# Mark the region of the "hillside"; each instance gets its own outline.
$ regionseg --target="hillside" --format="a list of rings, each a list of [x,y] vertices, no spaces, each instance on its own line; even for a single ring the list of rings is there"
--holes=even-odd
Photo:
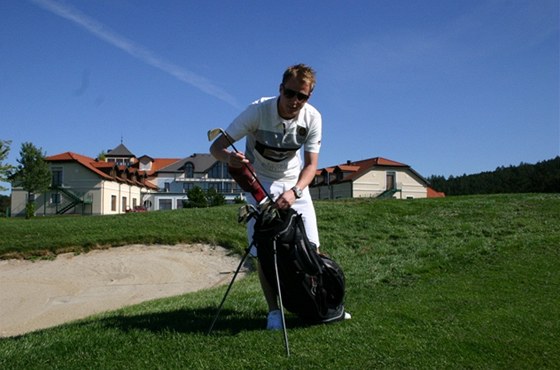
[[[560,363],[560,299],[557,293],[560,287],[560,196],[556,193],[451,197],[436,199],[379,201],[370,199],[316,202],[323,249],[343,266],[347,282],[346,307],[352,314],[352,320],[327,325],[307,326],[291,314],[287,321],[292,356],[286,359],[281,334],[263,330],[266,311],[258,281],[253,274],[235,284],[212,336],[205,335],[226,287],[148,302],[59,327],[0,341],[0,368],[7,368],[79,368],[247,368],[353,369],[378,368],[557,368]],[[140,215],[24,220],[0,220],[0,232],[15,232],[18,237],[10,242],[2,241],[0,248],[10,250],[20,238],[24,240],[17,248],[37,251],[42,242],[54,251],[80,245],[83,249],[105,244],[126,244],[132,240],[206,242],[225,245],[240,252],[244,245],[245,234],[242,226],[236,224],[236,207],[224,206],[201,210],[193,209]],[[61,234],[75,234],[73,239]]]

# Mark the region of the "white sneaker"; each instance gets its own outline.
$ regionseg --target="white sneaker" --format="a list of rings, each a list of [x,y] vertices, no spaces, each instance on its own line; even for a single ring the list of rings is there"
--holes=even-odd
[[[347,312],[345,312],[344,315],[344,320],[348,320],[351,319],[351,314]]]
[[[282,328],[282,322],[281,311],[279,310],[274,310],[270,312],[269,313],[267,319],[267,329],[270,330],[281,330]]]

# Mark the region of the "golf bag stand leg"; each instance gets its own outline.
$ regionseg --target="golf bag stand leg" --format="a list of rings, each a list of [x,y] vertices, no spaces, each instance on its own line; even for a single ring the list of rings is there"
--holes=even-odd
[[[246,250],[244,255],[241,260],[227,289],[223,298],[219,306],[215,316],[208,331],[208,336],[211,333],[220,313],[221,313],[222,308],[234,282],[242,266],[245,262],[248,256],[253,245],[252,243]]]
[[[282,325],[285,347],[287,357],[291,356],[290,355],[289,345],[286,326],[285,320],[284,309],[282,299],[281,289],[279,275],[277,260],[277,255],[276,242],[274,239],[273,244],[274,265],[276,281],[280,309],[282,321]]]

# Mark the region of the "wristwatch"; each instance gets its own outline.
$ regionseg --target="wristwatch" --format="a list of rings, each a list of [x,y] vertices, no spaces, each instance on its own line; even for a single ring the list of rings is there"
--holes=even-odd
[[[296,186],[295,186],[290,190],[293,190],[294,193],[296,198],[299,199],[301,198],[303,194],[302,189],[301,189]]]

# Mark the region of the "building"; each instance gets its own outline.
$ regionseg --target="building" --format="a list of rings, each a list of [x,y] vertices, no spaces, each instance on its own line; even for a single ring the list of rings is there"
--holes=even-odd
[[[41,194],[31,194],[35,203],[37,215],[77,214],[88,215],[108,215],[143,210],[164,210],[182,208],[184,203],[188,198],[186,193],[196,185],[204,190],[215,189],[225,197],[227,202],[239,197],[243,198],[242,192],[228,174],[226,166],[213,158],[210,154],[194,154],[186,158],[155,158],[145,155],[137,157],[122,143],[100,158],[96,159],[72,152],[68,152],[46,157],[52,176],[51,186],[48,192]],[[29,193],[16,186],[12,188],[11,211],[12,216],[24,216]]]
[[[442,197],[446,195],[432,189],[429,185],[428,181],[408,165],[380,157],[356,161],[348,161],[342,164],[317,170],[317,174],[313,183],[309,188],[313,199],[330,199],[367,197],[409,199],[433,197]]]
[[[57,155],[46,157],[52,176],[51,186],[48,192],[41,194],[32,194],[36,207],[36,215],[77,214],[97,214],[102,215],[123,213],[131,209],[141,206],[145,196],[158,190],[149,180],[146,173],[133,167],[129,167],[112,162],[101,161],[72,152],[66,152]],[[25,207],[29,196],[27,192],[15,186],[12,191],[11,214],[16,216],[25,214]]]
[[[156,158],[146,155],[137,157],[122,143],[97,159],[71,152],[66,152],[46,158],[52,174],[51,188],[44,194],[29,194],[18,186],[12,188],[11,211],[12,216],[24,216],[28,195],[33,197],[37,215],[75,214],[90,215],[104,215],[119,214],[132,211],[182,209],[188,198],[187,193],[196,186],[204,190],[214,189],[225,197],[227,203],[244,198],[244,193],[227,172],[227,165],[214,159],[210,154],[197,153],[185,158]],[[376,157],[325,168],[318,170],[310,191],[313,199],[330,199],[367,197],[408,199],[438,197],[446,196],[432,189],[427,181],[408,165],[380,157]]]
[[[150,176],[152,183],[158,187],[159,191],[150,195],[151,203],[148,208],[155,210],[165,210],[182,208],[185,201],[188,200],[187,192],[195,187],[198,187],[205,191],[210,189],[214,189],[225,197],[226,202],[233,202],[236,198],[244,199],[244,193],[230,176],[227,170],[227,165],[217,160],[209,154],[203,153],[196,153],[188,157],[176,161],[155,171],[152,176]]]

